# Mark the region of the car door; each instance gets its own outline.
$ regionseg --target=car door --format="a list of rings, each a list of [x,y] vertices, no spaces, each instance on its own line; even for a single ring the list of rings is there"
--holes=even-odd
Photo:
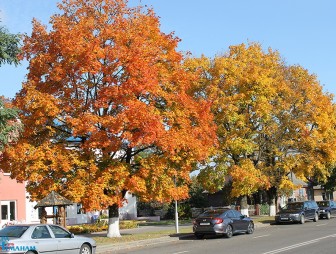
[[[78,254],[80,246],[78,244],[77,239],[73,238],[72,234],[61,227],[56,225],[48,225],[54,236],[57,243],[58,249],[58,254]]]
[[[331,214],[332,216],[336,216],[336,206],[334,201],[330,201],[330,208]]]
[[[305,215],[306,218],[309,219],[313,218],[312,205],[311,207],[310,202],[304,202],[303,207]]]
[[[225,215],[225,217],[227,217],[230,221],[229,225],[230,224],[231,224],[233,228],[234,231],[238,231],[237,230],[239,231],[239,221],[237,221],[237,219],[233,211],[234,210],[228,210]]]
[[[231,210],[233,214],[234,218],[234,222],[236,226],[236,229],[239,231],[244,230],[246,228],[245,223],[246,225],[246,221],[243,219],[245,218],[240,212],[235,210]]]
[[[45,225],[40,225],[42,226],[36,226],[32,233],[31,237],[32,239],[32,246],[33,244],[38,252],[39,253],[57,254],[57,248],[58,248],[56,239],[53,238]]]

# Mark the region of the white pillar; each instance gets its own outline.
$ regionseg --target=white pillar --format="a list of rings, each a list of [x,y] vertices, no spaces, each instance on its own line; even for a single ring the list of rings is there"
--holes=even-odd
[[[242,215],[247,215],[245,216],[249,217],[248,210],[248,208],[243,208],[245,209],[241,209],[241,211],[240,211]]]
[[[176,233],[179,233],[179,229],[178,214],[178,205],[176,199],[175,201],[175,223]]]
[[[273,204],[269,206],[269,216],[275,216],[276,214],[276,208],[275,204]]]

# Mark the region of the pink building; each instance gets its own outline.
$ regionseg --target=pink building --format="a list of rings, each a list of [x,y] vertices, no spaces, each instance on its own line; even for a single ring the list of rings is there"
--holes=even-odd
[[[19,183],[15,180],[10,178],[9,173],[4,173],[0,170],[0,228],[6,223],[10,221],[26,221],[26,200],[25,183]]]

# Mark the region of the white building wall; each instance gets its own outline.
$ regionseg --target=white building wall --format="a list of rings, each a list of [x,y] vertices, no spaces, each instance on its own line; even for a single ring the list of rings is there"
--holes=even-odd
[[[67,225],[82,224],[90,223],[91,222],[91,218],[89,213],[85,214],[80,212],[77,206],[77,203],[73,203],[75,204],[66,207],[66,215]]]
[[[123,207],[119,208],[120,219],[136,219],[137,217],[137,201],[136,196],[128,192],[127,192],[125,196],[125,197],[127,201],[124,202]]]
[[[66,215],[67,225],[71,225],[91,223],[100,215],[100,211],[96,211],[84,213],[80,213],[77,207],[77,203],[66,207]],[[125,198],[128,200],[124,202],[124,206],[119,209],[120,219],[137,219],[137,200],[135,196],[127,192]],[[29,196],[27,192],[26,207],[26,219],[25,223],[39,223],[40,221],[38,211],[38,209],[33,209],[38,202],[33,202],[29,201]],[[46,207],[47,214],[52,216],[53,212],[53,207]],[[55,223],[52,218],[47,220],[47,223]],[[105,211],[105,214],[108,214],[108,211]]]
[[[39,214],[39,209],[36,209],[34,208],[37,203],[36,201],[30,201],[30,197],[28,193],[26,193],[26,219],[25,223],[31,224],[36,223],[40,223]],[[53,210],[52,207],[47,207],[45,208],[48,215],[49,215],[53,214]],[[53,219],[48,219],[47,222],[49,223],[53,223]]]

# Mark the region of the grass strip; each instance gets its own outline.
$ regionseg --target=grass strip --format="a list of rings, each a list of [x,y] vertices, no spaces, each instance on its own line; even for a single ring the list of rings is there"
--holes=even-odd
[[[150,239],[163,237],[166,236],[173,236],[171,237],[177,236],[175,237],[185,234],[191,234],[192,232],[192,227],[189,228],[180,228],[179,230],[179,234],[176,234],[175,230],[176,229],[155,231],[146,233],[126,234],[122,234],[122,237],[113,238],[109,238],[105,236],[97,236],[91,237],[100,245],[118,243],[130,242],[135,241]]]

